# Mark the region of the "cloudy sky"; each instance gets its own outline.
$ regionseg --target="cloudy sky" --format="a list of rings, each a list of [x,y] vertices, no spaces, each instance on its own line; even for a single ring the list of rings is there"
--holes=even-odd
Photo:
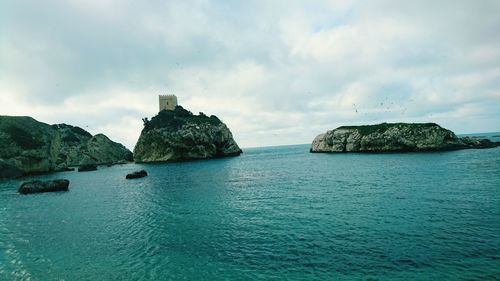
[[[219,116],[230,128],[237,142],[243,147],[304,143],[310,143],[317,134],[341,125],[385,122],[436,122],[459,133],[500,131],[500,1],[387,1],[278,1],[134,1],[102,0],[44,1],[4,0],[0,3],[0,115],[28,115],[47,123],[66,123],[79,126],[94,134],[103,133],[132,149],[142,129],[141,118],[154,116],[158,110],[158,94],[176,94],[181,105],[195,113],[202,112]]]

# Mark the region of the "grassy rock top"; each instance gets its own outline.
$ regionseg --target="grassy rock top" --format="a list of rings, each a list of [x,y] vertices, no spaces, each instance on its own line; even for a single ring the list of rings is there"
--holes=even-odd
[[[438,124],[434,123],[387,123],[383,122],[385,123],[370,125],[348,126],[341,126],[336,129],[344,129],[351,130],[356,129],[363,136],[365,136],[374,133],[382,133],[392,128],[396,128],[417,129],[421,129],[426,128],[437,127],[442,128]]]
[[[181,106],[176,106],[175,110],[164,110],[160,112],[149,120],[146,118],[143,119],[144,125],[143,131],[147,132],[154,129],[165,128],[169,129],[176,130],[180,128],[184,125],[188,123],[201,124],[205,124],[218,125],[223,123],[215,116],[213,114],[209,117],[204,114],[200,111],[199,115],[195,115],[191,112],[185,109]]]

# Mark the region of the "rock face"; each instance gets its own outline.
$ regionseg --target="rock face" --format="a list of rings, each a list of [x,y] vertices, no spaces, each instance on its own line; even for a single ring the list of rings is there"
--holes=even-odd
[[[83,129],[65,124],[49,125],[38,121],[30,117],[0,116],[0,177],[10,177],[28,174],[67,170],[67,166],[77,166],[85,164],[106,164],[121,163],[132,161],[132,153],[123,146],[110,140],[104,135],[100,134],[93,136]]]
[[[144,127],[137,143],[134,149],[134,160],[137,162],[159,162],[180,161],[194,159],[205,159],[229,156],[235,156],[240,155],[242,151],[234,140],[230,131],[225,124],[213,115],[209,117],[202,113],[195,115],[179,106],[177,106],[174,111],[164,110],[150,120],[144,119]]]
[[[453,132],[433,123],[381,123],[383,124],[358,126],[343,126],[325,133],[317,136],[312,143],[310,151],[313,152],[398,152],[421,151],[436,151],[453,150],[471,148],[487,148],[499,146],[499,143],[492,142],[488,140],[471,138],[467,137],[461,138],[457,137]]]
[[[14,178],[21,177],[23,174],[23,172],[17,168],[9,164],[2,160],[0,160],[0,179],[3,178]]]
[[[26,182],[22,184],[18,191],[19,193],[23,194],[40,193],[45,192],[68,191],[69,183],[69,181],[65,179],[56,179],[58,180],[46,181],[38,181]]]

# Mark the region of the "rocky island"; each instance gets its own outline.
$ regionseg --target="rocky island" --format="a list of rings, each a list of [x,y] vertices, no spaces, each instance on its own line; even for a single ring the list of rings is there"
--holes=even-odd
[[[342,126],[319,135],[315,138],[311,145],[310,152],[394,152],[439,151],[454,150],[472,148],[489,148],[500,146],[500,143],[491,141],[486,139],[480,139],[468,137],[459,138],[453,132],[434,123],[383,123],[375,125],[349,126]]]
[[[77,166],[87,164],[108,164],[125,163],[133,160],[131,152],[122,145],[112,141],[103,134],[93,135],[81,128],[65,124],[50,125],[25,116],[0,116],[0,178],[18,177],[24,175],[67,170],[69,166]]]
[[[195,115],[181,106],[177,105],[171,110],[166,109],[162,110],[150,120],[143,118],[144,127],[137,143],[134,149],[134,160],[137,162],[162,162],[181,161],[195,159],[206,159],[240,155],[242,151],[234,140],[232,134],[226,125],[213,114],[209,117],[202,113]]]

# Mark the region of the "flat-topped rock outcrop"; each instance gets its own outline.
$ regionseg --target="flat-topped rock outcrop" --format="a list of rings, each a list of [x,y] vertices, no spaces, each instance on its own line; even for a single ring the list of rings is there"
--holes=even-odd
[[[144,127],[137,143],[134,149],[134,160],[137,162],[164,162],[181,161],[195,159],[206,159],[240,155],[242,151],[233,138],[232,134],[226,125],[215,116],[213,115],[209,117],[201,113],[198,115],[194,115],[180,106],[176,106],[174,110],[163,110],[157,115],[150,120],[144,119]]]
[[[437,151],[454,150],[472,148],[492,148],[500,145],[500,143],[487,140],[467,137],[461,138],[457,137],[453,132],[434,123],[383,123],[375,125],[349,126],[342,126],[319,135],[313,140],[310,150],[312,152],[400,152],[423,151]]]

